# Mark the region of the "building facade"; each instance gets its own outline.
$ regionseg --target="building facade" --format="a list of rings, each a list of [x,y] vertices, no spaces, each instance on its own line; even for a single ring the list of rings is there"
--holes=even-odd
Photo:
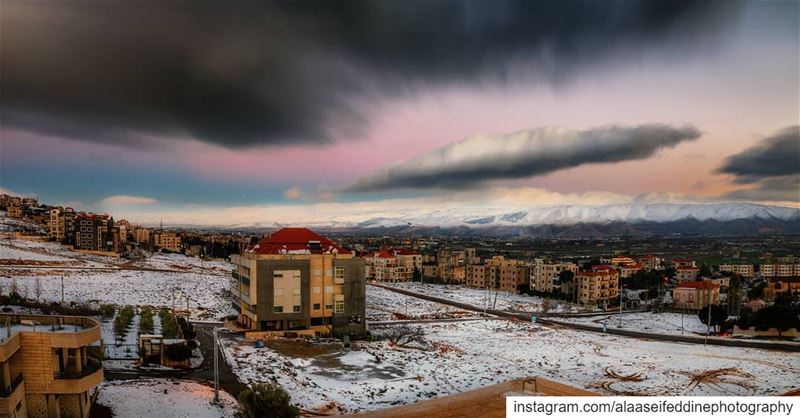
[[[361,335],[366,332],[365,313],[366,285],[364,261],[354,257],[353,253],[328,239],[304,228],[285,228],[271,234],[240,255],[231,257],[232,261],[236,266],[233,275],[237,281],[233,289],[234,306],[240,313],[238,321],[241,326],[253,331],[286,332],[292,331],[312,335],[332,335],[338,337],[346,335]]]
[[[718,305],[720,302],[720,286],[714,282],[705,280],[707,281],[690,281],[679,283],[673,290],[672,296],[673,298],[673,306],[676,308],[697,311],[710,304]]]
[[[530,269],[530,288],[535,291],[542,292],[552,292],[561,290],[560,279],[560,275],[562,271],[570,271],[574,274],[578,272],[578,267],[576,263],[547,262],[543,260],[535,260]]]
[[[0,416],[18,418],[88,418],[99,387],[103,380],[101,331],[99,322],[91,318],[36,315],[16,315],[0,315],[0,322],[7,325],[3,331],[8,336],[0,341],[0,366],[2,370],[2,395],[0,399]]]
[[[609,307],[615,304],[619,296],[619,273],[615,268],[604,266],[595,266],[592,271],[587,271],[579,272],[575,275],[574,280],[577,287],[577,303],[584,305],[588,305],[604,307]]]
[[[690,266],[678,266],[675,270],[676,279],[678,282],[693,281],[697,281],[699,274],[699,268]]]
[[[800,264],[761,264],[759,273],[762,278],[781,277],[785,277],[800,276]]]
[[[754,275],[754,266],[751,264],[723,264],[719,266],[719,272],[725,272],[734,273],[747,278],[752,278]]]
[[[771,278],[766,284],[764,288],[764,299],[768,302],[774,302],[779,295],[788,294],[796,298],[796,299],[800,297],[800,277],[782,277],[780,278]]]

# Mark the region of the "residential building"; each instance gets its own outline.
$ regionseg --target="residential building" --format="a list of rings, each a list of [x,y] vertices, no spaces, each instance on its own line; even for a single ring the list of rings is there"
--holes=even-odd
[[[154,235],[154,244],[156,248],[164,249],[173,252],[179,252],[181,248],[181,238],[177,234],[173,232],[168,232],[160,231]]]
[[[21,205],[15,204],[12,203],[7,209],[7,216],[13,218],[22,218],[23,216],[23,208]]]
[[[696,281],[698,278],[700,269],[698,267],[688,266],[679,266],[675,268],[676,273],[676,279],[678,282],[691,281]]]
[[[591,271],[580,271],[575,275],[574,282],[577,287],[577,300],[579,304],[608,307],[616,303],[616,300],[619,296],[619,272],[611,266],[594,266]]]
[[[620,278],[626,278],[630,277],[637,272],[643,270],[644,266],[638,263],[628,263],[618,267]]]
[[[521,261],[514,259],[507,259],[502,256],[495,256],[490,259],[485,260],[483,265],[477,264],[473,264],[465,266],[465,282],[468,287],[485,288],[517,293],[519,285],[529,282],[529,270]]]
[[[649,255],[645,255],[638,258],[637,261],[640,264],[642,264],[644,269],[651,270],[657,269],[661,267],[661,259],[651,254]]]
[[[240,313],[238,321],[241,326],[253,331],[276,332],[294,332],[312,335],[332,335],[338,337],[351,334],[360,335],[366,332],[365,315],[366,282],[364,261],[358,258],[350,251],[306,228],[284,228],[264,238],[240,255],[231,257],[231,261],[237,266],[232,275],[238,281],[233,289],[234,306]]]
[[[63,211],[64,225],[64,237],[61,242],[68,245],[75,245],[76,233],[76,229],[75,218],[77,215],[74,209],[70,207],[66,207]]]
[[[113,246],[113,219],[108,215],[100,215],[89,213],[81,213],[76,215],[74,220],[75,228],[75,249],[94,251],[111,251]]]
[[[0,323],[5,324],[2,332],[5,337],[0,342],[0,366],[2,370],[2,390],[0,394],[0,416],[18,418],[56,418],[65,417],[86,418],[97,395],[99,386],[103,380],[101,331],[99,322],[92,318],[36,315],[0,314]]]
[[[800,277],[782,277],[778,278],[769,279],[764,288],[764,299],[768,302],[774,302],[779,295],[787,293],[795,297],[800,297]]]
[[[689,258],[676,258],[672,260],[673,267],[677,268],[682,267],[696,267],[696,262]]]
[[[680,309],[684,309],[696,311],[710,304],[717,305],[720,303],[720,286],[708,279],[703,281],[687,281],[679,283],[672,291],[673,307]]]
[[[725,272],[734,273],[747,278],[752,278],[754,275],[754,266],[751,264],[723,264],[719,266],[719,272]]]
[[[613,256],[608,262],[611,264],[616,266],[635,263],[634,259],[628,256]]]
[[[549,262],[539,259],[534,261],[530,269],[530,288],[535,291],[542,292],[553,292],[561,289],[560,282],[560,275],[562,271],[570,271],[577,274],[578,266],[574,263]]]
[[[58,241],[62,241],[65,237],[66,229],[64,212],[63,208],[59,207],[54,207],[49,212],[49,220],[47,225],[48,229],[48,235],[49,237]]]
[[[380,282],[402,282],[411,281],[414,275],[414,272],[420,270],[422,257],[421,254],[408,250],[383,250],[365,254],[361,257],[365,263],[365,272],[367,280],[374,280]]]
[[[800,276],[800,264],[762,264],[759,271],[760,277],[764,278],[779,277],[785,277]]]
[[[148,245],[150,241],[151,234],[151,230],[147,228],[141,227],[135,227],[133,231],[133,237],[135,242],[141,246],[144,245]]]
[[[469,287],[478,288],[487,288],[487,279],[486,277],[487,273],[492,274],[495,270],[482,264],[472,264],[465,266],[465,285]]]

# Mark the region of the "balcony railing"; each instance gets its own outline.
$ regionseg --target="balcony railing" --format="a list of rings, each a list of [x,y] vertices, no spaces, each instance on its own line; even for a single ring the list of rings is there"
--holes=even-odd
[[[11,382],[10,386],[6,388],[0,388],[0,398],[5,398],[11,396],[11,395],[23,381],[23,376],[20,372]]]
[[[65,370],[62,370],[54,373],[54,379],[79,379],[92,374],[102,369],[102,363],[100,359],[93,356],[87,356],[87,364],[79,371],[75,370],[73,366]]]

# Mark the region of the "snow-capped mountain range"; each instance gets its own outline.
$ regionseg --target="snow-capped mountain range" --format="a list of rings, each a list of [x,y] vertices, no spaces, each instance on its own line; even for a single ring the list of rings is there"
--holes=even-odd
[[[463,226],[475,228],[493,226],[523,226],[572,225],[585,223],[598,224],[618,222],[631,223],[652,222],[661,223],[687,220],[724,222],[750,219],[788,221],[800,221],[800,208],[739,203],[698,204],[693,203],[628,203],[599,206],[585,205],[565,205],[533,208],[522,210],[495,210],[483,208],[465,208],[461,210],[437,210],[426,213],[417,213],[394,217],[378,217],[365,220],[352,225],[332,224],[319,226],[390,227],[408,225],[434,227],[456,227]]]

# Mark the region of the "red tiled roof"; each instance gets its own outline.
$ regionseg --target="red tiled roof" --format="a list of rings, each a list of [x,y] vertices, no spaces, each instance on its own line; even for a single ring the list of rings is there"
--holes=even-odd
[[[306,228],[284,228],[273,233],[259,241],[256,245],[250,248],[248,252],[259,254],[281,254],[291,252],[301,252],[306,251],[309,253],[318,254],[327,253],[335,250],[340,254],[349,254],[350,251],[334,243],[329,239],[318,234]]]
[[[688,281],[677,284],[676,288],[688,288],[699,289],[703,290],[704,289],[715,288],[719,287],[719,285],[710,281]]]
[[[402,248],[395,251],[395,254],[400,255],[422,255],[419,253],[408,249]]]

